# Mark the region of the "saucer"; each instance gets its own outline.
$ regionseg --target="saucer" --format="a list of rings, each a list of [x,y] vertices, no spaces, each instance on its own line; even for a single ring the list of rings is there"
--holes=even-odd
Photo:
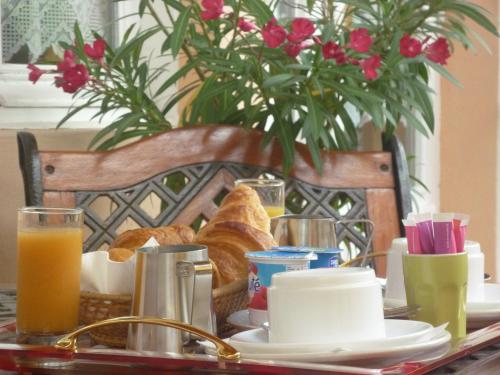
[[[234,335],[228,340],[229,344],[235,346],[238,350],[248,352],[255,354],[279,354],[299,352],[302,353],[311,353],[325,351],[334,351],[340,348],[348,350],[377,347],[393,347],[398,345],[402,345],[424,341],[434,331],[434,327],[430,324],[418,321],[400,320],[392,320],[387,319],[384,323],[385,327],[385,337],[376,339],[349,342],[345,341],[341,342],[319,343],[268,343],[268,331],[264,328],[260,328],[241,332]],[[266,341],[266,345],[261,344]]]
[[[235,341],[233,338],[224,340],[240,351],[243,359],[266,360],[279,360],[301,362],[309,362],[326,363],[352,361],[360,360],[389,359],[396,359],[409,358],[423,354],[432,352],[434,354],[442,349],[444,353],[448,348],[443,347],[449,343],[451,337],[450,333],[442,327],[438,327],[433,329],[416,341],[410,340],[404,343],[395,343],[391,345],[382,346],[371,343],[370,345],[355,347],[347,347],[343,344],[336,347],[328,347],[324,345],[317,345],[314,351],[306,352],[303,346],[296,351],[282,350],[279,352],[272,352],[267,350],[270,344],[267,341],[266,331],[261,328],[255,330],[243,332],[246,334],[245,338],[255,340],[254,344],[259,345],[261,349],[257,352],[241,347],[242,341]],[[204,347],[206,353],[210,355],[215,355],[215,349],[212,343],[206,341],[200,343]],[[241,336],[238,336],[240,340],[245,339]]]
[[[484,301],[467,302],[466,312],[467,314],[467,329],[478,329],[494,323],[500,320],[500,284],[490,283],[484,283],[484,294],[485,296]],[[407,305],[405,301],[397,299],[384,298],[384,306],[389,307],[398,307]]]
[[[237,329],[242,331],[247,330],[258,328],[259,328],[259,326],[253,325],[250,321],[249,315],[249,311],[247,309],[243,310],[237,311],[229,315],[229,316],[226,320],[226,321]]]

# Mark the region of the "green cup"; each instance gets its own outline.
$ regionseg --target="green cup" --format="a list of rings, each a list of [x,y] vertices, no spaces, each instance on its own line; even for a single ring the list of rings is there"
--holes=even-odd
[[[466,299],[468,268],[467,252],[454,254],[435,254],[430,255],[418,254],[404,254],[403,259],[403,271],[408,306],[417,305],[421,308],[417,312],[410,315],[410,319],[423,321],[436,326],[449,322],[447,329],[451,334],[453,339],[458,339],[466,336]]]

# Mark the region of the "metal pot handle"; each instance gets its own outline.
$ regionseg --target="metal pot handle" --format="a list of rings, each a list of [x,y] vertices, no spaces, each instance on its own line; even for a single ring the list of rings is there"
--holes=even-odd
[[[181,289],[180,294],[186,296],[185,305],[185,316],[182,320],[187,323],[199,327],[203,327],[211,333],[217,332],[215,317],[212,305],[212,279],[213,267],[211,261],[198,261],[194,262],[188,261],[181,261],[177,263],[177,274],[181,279],[179,283]],[[188,277],[192,277],[192,290],[187,291],[186,282]],[[188,340],[190,335],[186,335]]]
[[[95,328],[117,324],[128,323],[140,323],[158,325],[171,328],[179,329],[193,334],[209,341],[215,345],[218,358],[226,360],[238,360],[240,357],[240,353],[234,348],[219,338],[200,329],[190,325],[174,320],[151,317],[129,316],[121,317],[109,319],[93,323],[70,333],[58,340],[54,347],[57,349],[66,350],[74,352],[77,350],[77,337]]]

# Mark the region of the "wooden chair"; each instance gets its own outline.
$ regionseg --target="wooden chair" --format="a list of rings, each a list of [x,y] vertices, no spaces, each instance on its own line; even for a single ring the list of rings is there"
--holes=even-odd
[[[270,175],[283,178],[281,166],[282,153],[278,143],[272,142],[266,149],[261,147],[263,133],[230,126],[199,126],[175,130],[142,140],[109,152],[39,151],[33,134],[18,132],[19,156],[24,181],[26,204],[41,206],[83,207],[85,211],[85,251],[97,250],[108,245],[127,220],[137,226],[158,226],[173,223],[183,223],[198,226],[212,216],[224,195],[232,188],[235,179]],[[324,171],[321,176],[315,171],[305,145],[296,144],[296,159],[292,170],[286,180],[286,206],[289,213],[315,214],[348,219],[360,218],[372,220],[376,227],[372,244],[375,252],[383,252],[389,247],[392,239],[403,234],[400,220],[410,209],[408,173],[404,151],[395,137],[387,144],[385,152],[323,152]],[[365,247],[368,234],[366,225],[353,224],[339,229],[337,236],[340,246],[349,250],[353,256]],[[377,261],[377,273],[385,275],[385,261]],[[156,200],[157,212],[145,209],[145,204]],[[98,212],[97,207],[104,202],[108,207],[107,213]]]

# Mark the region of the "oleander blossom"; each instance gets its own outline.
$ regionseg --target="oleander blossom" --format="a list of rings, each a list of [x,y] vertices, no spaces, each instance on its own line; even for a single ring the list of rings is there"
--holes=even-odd
[[[255,24],[251,22],[247,21],[246,21],[244,17],[239,17],[237,24],[238,28],[243,31],[246,32],[252,31],[253,30],[257,28]]]
[[[350,33],[349,40],[349,47],[357,52],[362,53],[370,52],[369,51],[373,43],[373,40],[369,34],[368,29],[364,28],[361,28],[354,30]]]
[[[28,64],[27,68],[30,70],[28,78],[34,85],[46,71],[40,69],[36,66],[33,64]]]
[[[375,55],[360,61],[359,64],[363,71],[364,76],[368,80],[374,80],[378,78],[378,74],[377,69],[381,67],[381,56],[379,55]]]
[[[305,18],[297,18],[292,21],[291,26],[291,32],[287,36],[288,41],[292,43],[296,43],[297,44],[307,39],[312,36],[315,31],[315,27],[313,23],[309,20]]]
[[[201,18],[204,20],[214,20],[219,18],[223,14],[224,0],[202,0],[201,4],[204,9],[201,13]]]
[[[87,68],[82,64],[76,64],[76,65],[64,71],[62,76],[55,76],[55,83],[56,87],[62,88],[64,92],[69,93],[74,93],[84,86],[85,86],[88,81],[90,77]]]
[[[434,42],[429,45],[425,48],[425,55],[429,60],[442,65],[446,65],[448,59],[451,55],[448,42],[446,38],[440,37]]]
[[[331,59],[335,60],[338,65],[341,65],[346,63],[347,59],[347,57],[345,53],[340,46],[336,43],[332,41],[330,41],[322,45],[322,54],[324,59]]]
[[[95,60],[101,60],[104,56],[105,51],[106,47],[106,43],[103,39],[99,38],[94,41],[93,46],[91,46],[87,43],[84,45],[83,50],[86,55],[91,58]]]
[[[63,72],[75,66],[76,65],[75,60],[75,56],[72,50],[65,50],[64,53],[62,61],[60,61],[57,65],[57,71],[62,72]]]
[[[421,54],[422,50],[422,43],[418,40],[414,38],[407,34],[405,34],[400,40],[400,54],[408,58],[414,58]]]
[[[284,50],[287,54],[289,56],[293,58],[297,57],[303,49],[309,48],[311,46],[315,43],[311,40],[306,40],[299,43],[288,43],[284,46]]]
[[[281,26],[277,24],[277,20],[273,18],[266,25],[262,30],[262,36],[265,43],[269,48],[276,48],[283,44],[286,39],[287,34],[285,29]]]

